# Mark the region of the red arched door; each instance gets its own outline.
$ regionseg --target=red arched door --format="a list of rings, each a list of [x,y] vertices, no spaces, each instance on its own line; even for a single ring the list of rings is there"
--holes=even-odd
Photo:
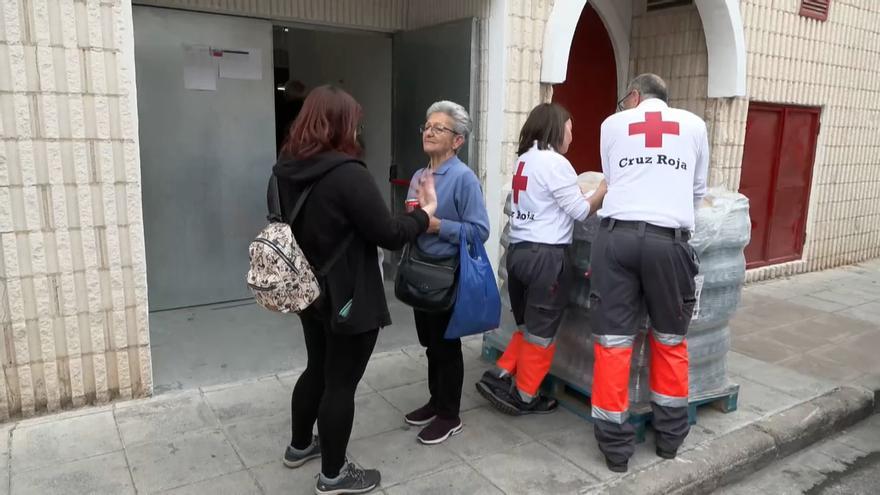
[[[571,162],[578,173],[589,171],[601,171],[601,165],[599,147],[600,127],[605,118],[614,113],[617,99],[617,71],[612,43],[602,19],[589,3],[582,11],[571,46],[566,81],[554,87],[553,101],[565,106],[572,113],[573,131],[573,142],[566,156]]]

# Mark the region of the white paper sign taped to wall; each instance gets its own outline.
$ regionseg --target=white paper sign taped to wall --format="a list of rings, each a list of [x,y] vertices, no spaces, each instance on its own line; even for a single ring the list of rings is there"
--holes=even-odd
[[[212,91],[216,90],[217,82],[218,69],[210,48],[205,45],[191,45],[183,44],[184,60],[184,85],[186,89]]]
[[[262,50],[254,48],[228,49],[220,49],[214,48],[214,56],[219,62],[219,77],[229,79],[254,80],[262,80]]]

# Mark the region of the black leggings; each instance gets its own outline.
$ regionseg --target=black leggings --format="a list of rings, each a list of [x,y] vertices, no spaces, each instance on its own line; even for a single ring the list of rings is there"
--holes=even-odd
[[[292,394],[291,404],[292,418],[292,434],[291,445],[298,449],[306,449],[311,444],[313,428],[316,421],[322,449],[322,473],[327,477],[336,477],[344,464],[354,416],[354,399],[356,388],[364,373],[378,336],[378,329],[355,335],[344,335],[332,333],[325,321],[313,313],[301,315],[308,357],[307,367],[298,380]]]

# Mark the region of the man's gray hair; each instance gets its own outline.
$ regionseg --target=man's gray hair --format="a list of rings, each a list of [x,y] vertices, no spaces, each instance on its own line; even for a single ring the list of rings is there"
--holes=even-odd
[[[467,136],[472,131],[472,121],[466,109],[461,105],[451,101],[443,100],[434,103],[429,107],[426,113],[426,120],[432,113],[443,113],[449,116],[454,121],[453,130],[457,133],[463,136]]]
[[[668,90],[665,81],[658,75],[650,73],[637,75],[629,84],[627,89],[628,93],[637,90],[641,96],[642,100],[653,98],[657,98],[668,103]]]

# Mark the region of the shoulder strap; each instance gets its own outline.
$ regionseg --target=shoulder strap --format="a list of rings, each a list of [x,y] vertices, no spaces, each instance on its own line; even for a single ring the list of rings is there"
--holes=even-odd
[[[318,181],[315,181],[307,186],[300,195],[293,209],[288,217],[288,224],[292,227],[295,220],[300,212],[312,190]]]
[[[354,232],[350,232],[343,240],[320,270],[317,271],[317,275],[322,276],[326,276],[332,268],[341,258],[353,241],[355,234]]]
[[[283,213],[281,207],[281,203],[277,179],[277,178],[273,172],[270,177],[267,194],[268,213],[267,220],[270,222],[284,222]]]
[[[266,219],[271,222],[283,222],[292,225],[305,203],[306,200],[317,181],[307,186],[300,195],[286,222],[281,206],[281,202],[277,178],[276,174],[272,174],[270,178],[269,187],[267,197],[269,209],[269,214]]]

